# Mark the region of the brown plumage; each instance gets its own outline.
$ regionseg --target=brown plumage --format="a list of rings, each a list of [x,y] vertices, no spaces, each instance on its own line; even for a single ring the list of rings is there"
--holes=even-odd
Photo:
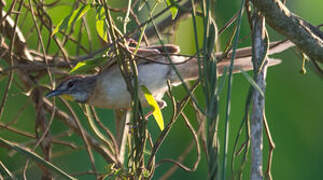
[[[90,104],[101,108],[122,109],[131,108],[131,97],[127,89],[126,84],[117,65],[113,64],[97,75],[83,76],[73,76],[64,81],[53,91],[48,94],[48,97],[65,94],[73,97],[76,101]],[[179,47],[175,45],[166,45],[165,47],[159,46],[153,46],[139,49],[137,55],[144,58],[137,60],[138,76],[138,84],[146,86],[158,102],[163,102],[162,98],[167,89],[167,80],[171,80],[170,81],[174,87],[182,83],[173,69],[169,64],[168,58],[164,53],[168,53],[172,61],[175,65],[182,78],[186,81],[194,80],[198,78],[198,62],[196,58],[189,59],[186,57],[177,55],[179,52]],[[247,71],[252,69],[251,56],[251,48],[243,48],[237,50],[236,57],[234,64],[234,72],[239,72],[240,69]],[[294,45],[288,41],[280,44],[274,43],[270,43],[269,55],[283,51]],[[217,64],[219,75],[222,74],[224,68],[230,65],[230,53],[228,57]],[[139,97],[143,106],[148,106],[148,105],[141,91],[139,91]],[[269,67],[280,63],[280,60],[276,60],[268,58]],[[215,55],[218,56],[222,56],[222,52]]]

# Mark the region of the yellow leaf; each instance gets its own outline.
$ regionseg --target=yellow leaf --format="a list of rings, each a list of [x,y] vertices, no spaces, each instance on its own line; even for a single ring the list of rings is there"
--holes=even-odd
[[[82,61],[80,62],[76,63],[78,64],[68,73],[71,73],[82,67],[86,65],[86,63]]]
[[[170,10],[172,16],[172,20],[174,20],[176,17],[178,13],[178,8],[174,5],[173,4],[175,3],[174,0],[166,0],[167,5],[170,6],[171,6],[169,10]]]
[[[104,10],[103,6],[99,6],[98,10],[97,8],[96,21],[96,29],[98,34],[100,38],[106,42],[108,42],[108,28],[105,22],[106,18],[105,14],[105,10]]]
[[[153,109],[153,113],[152,113],[154,118],[158,125],[161,131],[164,130],[164,122],[162,114],[157,102],[156,101],[148,89],[149,88],[147,88],[143,85],[142,84],[141,88],[148,103]]]

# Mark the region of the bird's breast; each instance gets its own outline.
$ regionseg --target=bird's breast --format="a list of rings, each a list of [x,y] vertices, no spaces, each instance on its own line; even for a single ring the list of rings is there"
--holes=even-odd
[[[114,109],[127,109],[131,108],[131,97],[129,92],[128,92],[126,83],[119,69],[120,68],[113,68],[99,75],[96,86],[88,101],[89,104],[99,107],[103,108]],[[149,106],[145,99],[139,87],[143,85],[150,91],[157,101],[161,99],[167,89],[167,75],[169,70],[167,65],[162,65],[154,63],[149,64],[142,64],[138,66],[138,82],[139,88],[138,95],[141,102],[143,106]]]

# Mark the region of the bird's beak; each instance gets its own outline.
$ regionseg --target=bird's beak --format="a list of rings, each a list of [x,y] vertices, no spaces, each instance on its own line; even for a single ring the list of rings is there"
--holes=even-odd
[[[54,90],[50,92],[45,96],[48,98],[55,96],[57,96],[63,94],[63,91],[59,90]]]

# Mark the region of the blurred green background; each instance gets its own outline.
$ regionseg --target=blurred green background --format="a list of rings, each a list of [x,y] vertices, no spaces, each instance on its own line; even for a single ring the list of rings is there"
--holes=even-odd
[[[307,67],[308,73],[304,75],[300,74],[301,64],[301,59],[294,49],[274,56],[283,60],[281,65],[269,69],[267,78],[266,111],[267,118],[276,147],[273,158],[272,173],[274,179],[291,179],[295,180],[310,179],[321,179],[323,163],[323,143],[322,139],[323,115],[323,83],[309,63]],[[16,127],[33,133],[35,117],[32,104],[25,95],[22,95],[21,91],[15,87],[11,89],[2,121],[8,122],[17,117]],[[234,139],[243,116],[246,96],[249,84],[242,75],[234,75],[232,99],[229,148],[232,149]],[[157,161],[164,158],[175,158],[184,151],[185,147],[191,143],[192,138],[183,121],[178,119],[157,156]],[[323,20],[322,14],[323,0],[299,1],[288,1],[288,7],[294,12],[315,25],[322,24]],[[89,170],[90,166],[87,154],[84,149],[73,153],[55,154],[54,163],[66,171],[74,173]],[[175,35],[165,39],[180,46],[183,54],[193,54],[195,49],[191,18],[179,23]],[[222,27],[227,20],[236,12],[240,5],[240,1],[232,0],[217,0],[214,8],[218,27]],[[7,150],[0,148],[0,159],[12,171],[20,174],[26,159],[18,154],[8,154]],[[170,179],[206,179],[207,173],[205,158],[202,154],[202,159],[196,172],[190,173],[178,169]],[[70,6],[61,6],[50,12],[55,24],[72,10]],[[114,126],[113,112],[109,110],[98,109],[100,117],[110,128]],[[14,142],[27,142],[30,140],[1,129],[0,136]],[[55,121],[51,129],[53,135],[68,129],[61,121]],[[156,170],[154,179],[158,179],[167,171],[171,164],[166,163],[159,166]],[[151,120],[149,124],[149,130],[156,139],[160,132],[155,122]],[[225,91],[222,92],[220,102],[220,121],[224,120]],[[40,171],[33,163],[31,169],[27,175],[33,179],[38,179]],[[191,167],[196,158],[196,153],[194,149],[183,163]],[[250,32],[245,16],[240,37],[246,37]],[[78,137],[72,135],[61,139],[75,142],[79,145],[83,143]],[[283,39],[282,37],[269,28],[269,35],[271,40]],[[96,164],[102,171],[107,164],[97,155]],[[2,98],[7,78],[0,80],[0,98]],[[37,48],[37,41],[36,36],[31,36],[35,39],[28,39],[28,46]],[[84,126],[89,127],[79,108],[74,104],[75,109],[80,115]],[[219,39],[223,44],[230,35],[230,31],[224,33]],[[220,140],[223,140],[224,125],[220,122],[219,131]],[[241,41],[240,46],[250,46],[250,37]],[[170,107],[163,110],[166,121],[170,118]],[[184,90],[179,86],[175,91],[176,95],[180,97]],[[28,22],[33,23],[28,16],[24,25],[23,31],[27,30]],[[265,139],[265,160],[267,163],[267,143]],[[93,11],[88,14],[88,19],[95,18]],[[17,114],[19,108],[26,108],[21,115]],[[75,54],[75,48],[71,45],[69,51]],[[56,144],[54,151],[64,147]],[[91,176],[82,176],[81,179],[89,179]],[[94,48],[99,48],[99,43],[94,43]],[[43,37],[48,38],[48,34],[44,33]],[[191,110],[187,107],[186,112]],[[116,5],[123,6],[123,4],[117,4]],[[232,175],[228,175],[229,180]]]

